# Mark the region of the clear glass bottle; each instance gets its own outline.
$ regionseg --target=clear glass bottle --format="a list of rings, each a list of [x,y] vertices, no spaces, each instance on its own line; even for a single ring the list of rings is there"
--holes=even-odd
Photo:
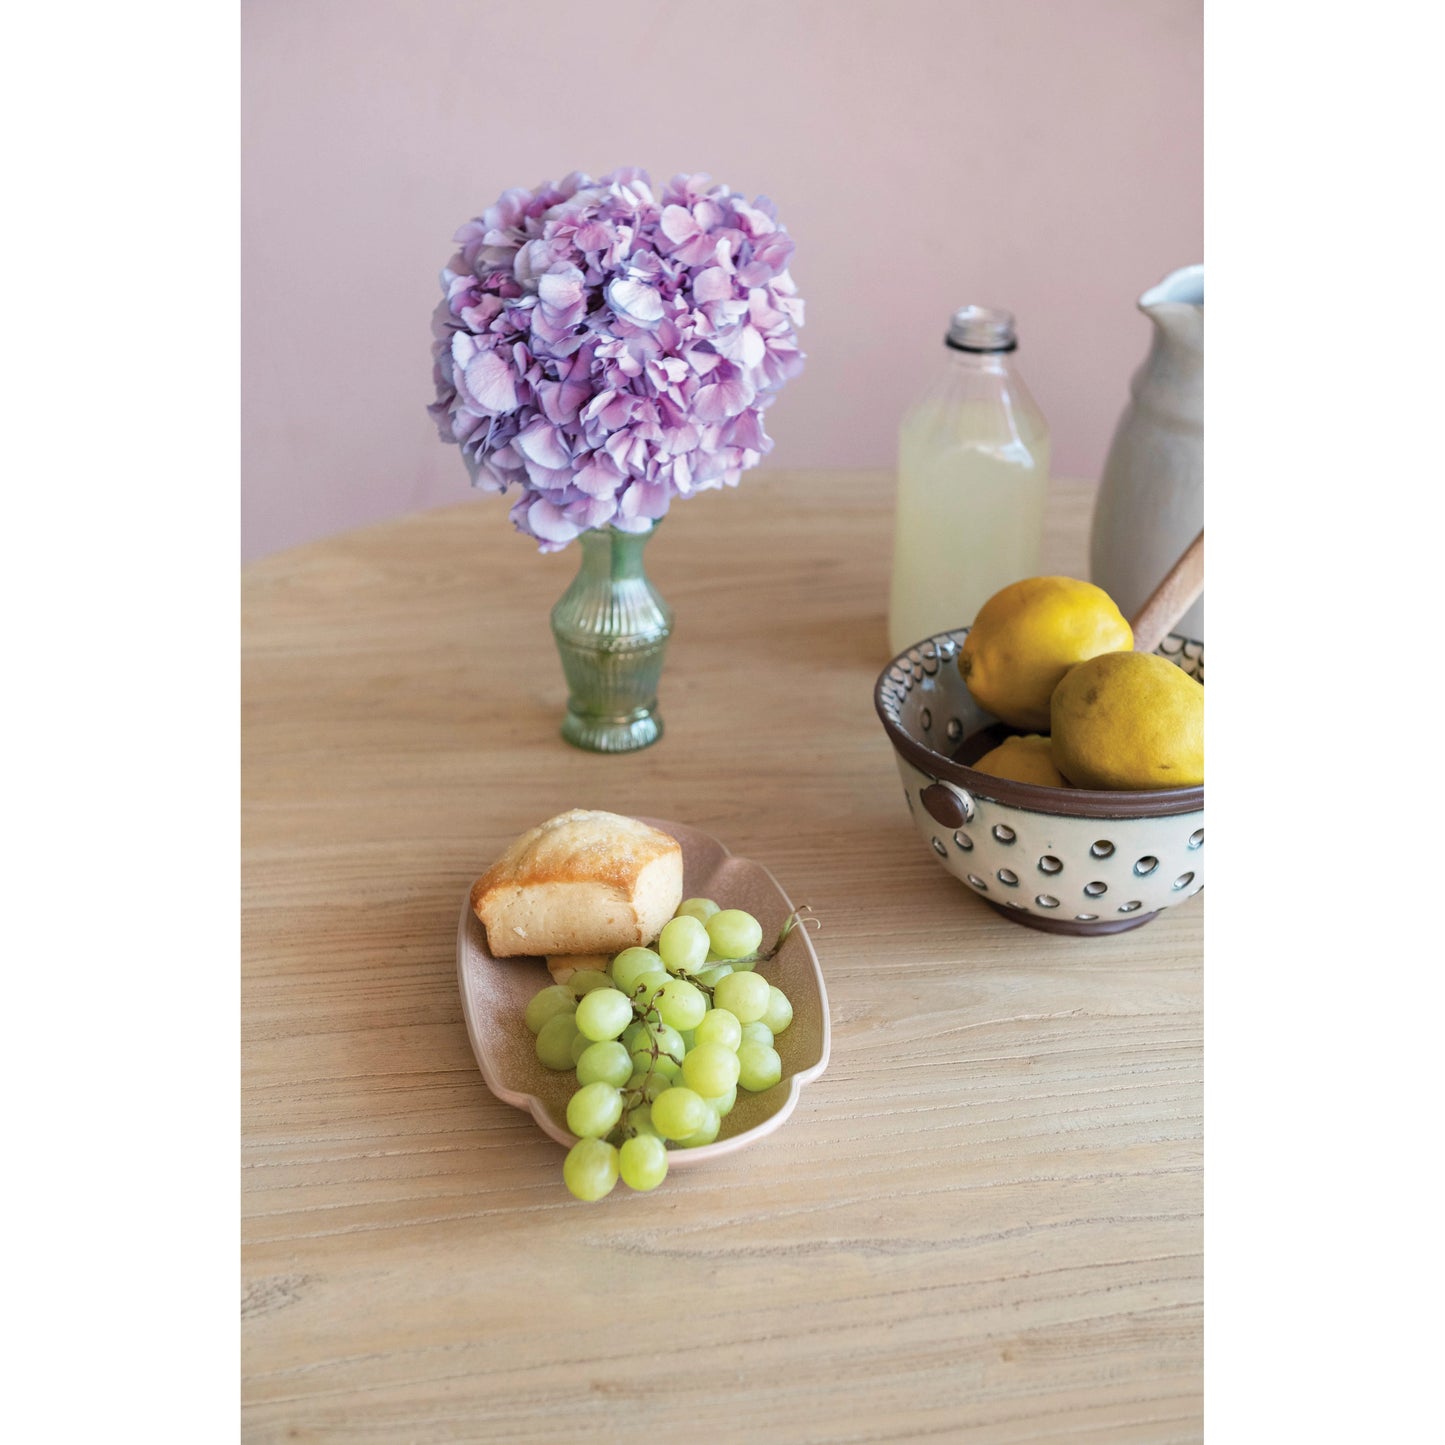
[[[888,629],[890,649],[895,654],[938,632],[970,625],[983,602],[1007,583],[1038,574],[1050,451],[1048,425],[1010,358],[1017,345],[1013,315],[1005,311],[969,305],[955,312],[945,339],[947,362],[929,389],[905,415],[900,430],[894,550]]]

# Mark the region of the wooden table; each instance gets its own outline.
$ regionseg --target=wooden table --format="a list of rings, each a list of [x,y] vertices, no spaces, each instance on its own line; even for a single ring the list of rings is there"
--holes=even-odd
[[[1201,900],[1196,897],[1135,932],[1098,940],[1049,936],[1009,923],[938,868],[914,832],[870,693],[883,663],[892,488],[888,474],[764,474],[677,506],[648,551],[649,572],[678,615],[661,693],[666,735],[652,750],[614,758],[575,752],[557,736],[565,695],[546,615],[577,567],[574,552],[540,558],[490,497],[349,534],[254,563],[244,575],[243,1428],[247,1441],[977,1441],[1160,1442],[1202,1437]],[[675,1174],[655,1193],[576,1203],[560,1183],[561,1148],[487,1091],[471,1053],[456,985],[455,924],[466,885],[523,828],[574,805],[674,819],[711,831],[814,909],[832,1010],[833,1060],[778,1134],[726,1160]],[[1046,567],[1081,574],[1091,489],[1056,485]]]

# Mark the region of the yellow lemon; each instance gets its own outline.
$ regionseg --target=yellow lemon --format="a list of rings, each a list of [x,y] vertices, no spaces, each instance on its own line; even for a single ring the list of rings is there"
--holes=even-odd
[[[1050,729],[1050,698],[1055,686],[1071,667],[1096,655],[1130,649],[1134,644],[1131,628],[1107,593],[1093,584],[1066,577],[1033,577],[1008,585],[984,602],[960,651],[958,666],[969,691],[981,707],[1007,723],[1034,733]]]
[[[1033,733],[1026,736],[1011,736],[972,764],[975,770],[1000,778],[1051,787],[1066,787],[1070,785],[1052,761],[1050,738]]]
[[[1149,789],[1200,785],[1203,781],[1204,686],[1160,656],[1133,652],[1115,652],[1094,657],[1072,668],[1055,689],[1052,700],[1052,754],[1057,767],[1078,787],[1092,789]]]

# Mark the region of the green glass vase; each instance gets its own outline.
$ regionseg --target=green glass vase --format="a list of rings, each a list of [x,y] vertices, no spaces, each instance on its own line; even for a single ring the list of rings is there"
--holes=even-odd
[[[666,645],[672,629],[673,613],[646,575],[643,550],[658,524],[645,533],[626,533],[609,527],[585,532],[579,537],[582,553],[578,574],[551,611],[551,623],[570,694],[561,735],[573,745],[595,752],[627,752],[648,746],[662,737],[663,723],[657,712],[658,687]]]

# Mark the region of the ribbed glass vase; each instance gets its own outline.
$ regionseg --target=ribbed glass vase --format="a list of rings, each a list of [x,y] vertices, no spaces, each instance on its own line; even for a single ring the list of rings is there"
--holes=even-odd
[[[662,736],[663,724],[657,712],[658,687],[666,645],[672,629],[673,612],[649,580],[644,569],[644,547],[657,528],[656,523],[647,533],[628,533],[606,528],[584,532],[580,539],[582,554],[578,575],[551,611],[551,624],[569,689],[568,711],[562,726],[562,736],[577,747],[598,752],[624,752],[646,747]]]

